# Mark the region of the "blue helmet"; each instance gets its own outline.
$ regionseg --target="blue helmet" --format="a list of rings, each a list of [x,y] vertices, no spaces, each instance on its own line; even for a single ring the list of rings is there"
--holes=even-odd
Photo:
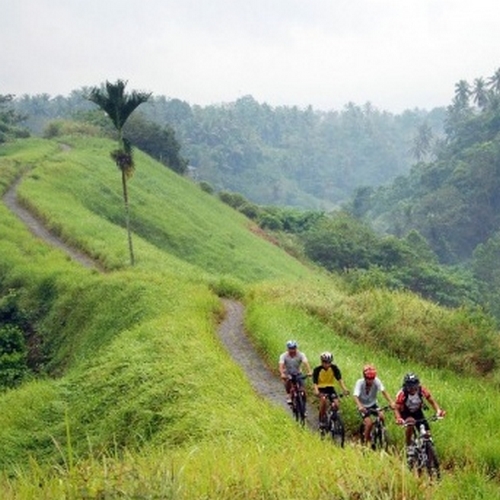
[[[296,340],[288,340],[286,344],[287,349],[294,349],[298,347],[298,344]]]

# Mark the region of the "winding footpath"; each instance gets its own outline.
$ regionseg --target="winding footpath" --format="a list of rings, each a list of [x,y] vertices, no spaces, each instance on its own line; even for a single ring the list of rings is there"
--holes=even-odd
[[[235,300],[223,299],[226,314],[219,326],[218,331],[221,341],[234,361],[242,368],[257,394],[290,413],[290,410],[285,400],[285,394],[282,382],[265,363],[249,339],[244,328],[244,306]],[[62,250],[71,258],[85,267],[102,271],[101,267],[87,255],[77,250],[52,233],[44,226],[42,221],[34,216],[20,204],[17,198],[17,187],[21,179],[13,183],[3,197],[3,201],[10,211],[20,218],[34,235],[44,241]],[[310,414],[307,419],[310,427],[314,426],[315,419]]]

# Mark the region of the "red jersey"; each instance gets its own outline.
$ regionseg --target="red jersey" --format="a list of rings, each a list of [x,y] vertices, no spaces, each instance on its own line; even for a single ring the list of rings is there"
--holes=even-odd
[[[406,410],[412,413],[422,409],[424,402],[424,398],[428,400],[431,395],[430,392],[424,387],[420,386],[418,390],[415,394],[411,394],[403,389],[398,392],[396,396],[396,405],[398,405],[401,410]]]

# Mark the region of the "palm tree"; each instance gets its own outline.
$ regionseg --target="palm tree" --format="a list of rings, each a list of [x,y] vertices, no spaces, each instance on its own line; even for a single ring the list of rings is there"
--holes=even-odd
[[[455,86],[455,91],[454,104],[457,109],[462,111],[467,109],[469,105],[469,98],[471,94],[471,90],[468,82],[464,80],[460,80]]]
[[[432,145],[434,137],[433,134],[432,129],[427,122],[423,122],[419,127],[415,136],[413,140],[413,144],[411,152],[418,162],[424,158],[430,153],[432,149]]]
[[[479,109],[484,110],[488,103],[488,94],[485,80],[481,77],[474,80],[474,86],[471,93],[475,102]]]
[[[117,80],[114,84],[106,81],[105,86],[99,88],[95,87],[91,89],[89,94],[88,99],[98,105],[109,117],[112,121],[118,133],[118,149],[112,151],[111,156],[120,170],[122,175],[122,185],[125,208],[126,222],[131,265],[134,265],[134,255],[130,227],[129,204],[128,200],[127,181],[133,174],[134,168],[134,163],[131,144],[123,136],[123,128],[127,120],[134,110],[141,104],[147,101],[151,95],[151,93],[132,91],[129,95],[125,91],[127,82],[122,80]]]
[[[493,76],[488,79],[488,84],[491,90],[496,94],[500,93],[500,68],[495,71],[495,72]]]

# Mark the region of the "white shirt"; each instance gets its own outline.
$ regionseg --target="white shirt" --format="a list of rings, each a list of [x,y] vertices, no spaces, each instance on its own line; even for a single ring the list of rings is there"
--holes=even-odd
[[[384,391],[385,389],[380,379],[377,376],[373,381],[373,382],[367,393],[367,386],[364,378],[359,379],[356,383],[354,388],[353,395],[359,398],[362,405],[366,408],[377,405],[377,395],[379,391]]]

